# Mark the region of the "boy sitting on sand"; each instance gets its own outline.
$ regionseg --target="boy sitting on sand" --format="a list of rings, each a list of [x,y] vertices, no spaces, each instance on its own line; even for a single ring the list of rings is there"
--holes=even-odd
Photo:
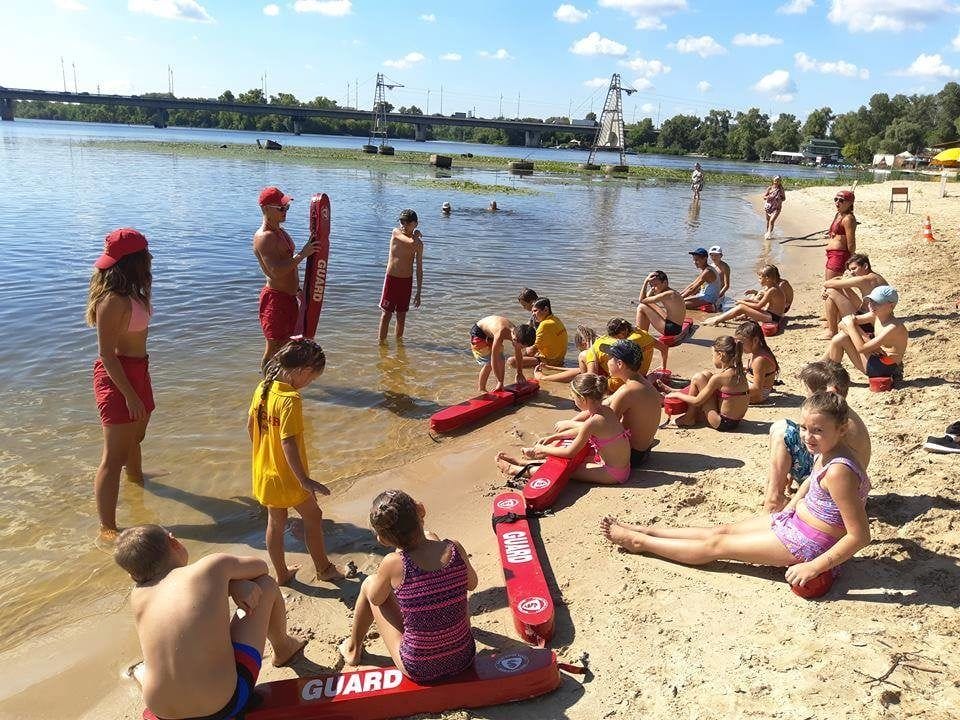
[[[275,666],[287,665],[308,642],[287,634],[284,600],[263,559],[215,553],[188,565],[187,549],[170,533],[158,525],[143,525],[126,529],[116,540],[115,560],[137,583],[130,596],[144,661],[141,685],[147,709],[144,718],[233,718],[242,714],[252,694],[261,665],[265,639],[271,640]],[[230,619],[228,596],[245,612]]]
[[[505,363],[503,355],[503,346],[505,341],[510,341],[513,345],[517,384],[525,382],[523,371],[523,357],[522,348],[534,346],[536,339],[536,332],[530,324],[516,326],[504,317],[493,315],[478,320],[471,329],[470,334],[471,348],[474,358],[481,367],[478,379],[478,390],[485,393],[488,379],[492,369],[497,381],[495,392],[503,389],[504,383]]]
[[[821,339],[830,340],[838,331],[839,318],[866,311],[865,298],[876,287],[887,284],[886,280],[872,269],[868,255],[857,253],[852,255],[847,262],[847,272],[842,276],[825,280],[823,297],[825,306],[828,329]]]
[[[824,359],[840,363],[845,353],[850,358],[856,368],[870,378],[890,377],[903,378],[903,359],[908,342],[908,333],[903,321],[894,316],[895,307],[899,299],[896,289],[888,285],[882,285],[873,289],[866,297],[868,312],[864,314],[845,316],[838,324],[839,331],[830,342]],[[874,337],[870,339],[860,326],[873,323]]]
[[[801,439],[799,425],[792,420],[784,419],[773,423],[770,429],[770,466],[764,501],[764,510],[772,513],[782,510],[789,501],[787,493],[792,481],[801,485],[809,475],[814,463],[814,457]],[[818,361],[807,365],[800,373],[800,379],[807,397],[824,392],[833,392],[846,399],[850,382],[850,375],[840,364],[829,361]],[[850,408],[846,434],[847,444],[851,451],[853,458],[862,469],[867,470],[871,457],[871,444],[869,432],[859,415]]]
[[[683,296],[669,286],[667,275],[662,270],[657,270],[647,275],[639,297],[636,319],[637,328],[646,331],[651,325],[659,332],[668,336],[676,336],[682,332],[682,326],[686,313],[686,306]]]

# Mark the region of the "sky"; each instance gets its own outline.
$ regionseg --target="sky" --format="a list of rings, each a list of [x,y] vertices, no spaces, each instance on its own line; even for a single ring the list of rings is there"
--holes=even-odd
[[[745,110],[753,106],[774,117],[785,112],[801,117],[824,105],[839,113],[858,108],[874,93],[933,93],[960,76],[960,2],[950,0],[577,0],[571,3],[536,0],[287,0],[4,0],[6,30],[0,48],[0,86],[58,90],[77,88],[81,91],[122,93],[167,92],[171,81],[176,96],[213,97],[263,86],[268,94],[288,91],[303,100],[323,95],[345,106],[371,108],[377,72],[399,86],[387,91],[387,99],[397,107],[415,105],[427,113],[475,112],[478,116],[582,117],[589,111],[600,113],[612,73],[637,92],[623,98],[627,123],[649,116],[656,122],[682,112],[703,116],[711,109]]]

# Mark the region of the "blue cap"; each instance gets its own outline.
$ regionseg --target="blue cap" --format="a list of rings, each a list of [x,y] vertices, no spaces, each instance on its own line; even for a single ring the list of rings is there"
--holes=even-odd
[[[888,285],[882,285],[874,288],[867,296],[868,299],[876,303],[891,303],[895,304],[898,302],[899,298],[897,290],[893,287]]]
[[[704,247],[700,247],[695,250],[687,253],[694,256],[704,256],[704,257],[708,256],[708,252]]]

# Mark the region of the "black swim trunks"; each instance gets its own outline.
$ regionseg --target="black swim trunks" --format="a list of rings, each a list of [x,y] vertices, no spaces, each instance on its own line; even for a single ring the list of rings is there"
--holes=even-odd
[[[883,355],[873,355],[868,358],[866,365],[866,375],[870,378],[891,377],[897,379],[902,379],[903,375],[903,370],[902,365]]]
[[[652,448],[641,451],[631,447],[630,456],[630,468],[635,469],[643,465],[646,460],[649,456]]]
[[[771,322],[778,324],[780,323],[782,319],[782,315],[781,315],[771,312],[768,311],[768,315],[769,314],[771,318]]]
[[[739,426],[740,420],[721,415],[721,419],[719,424],[716,429],[722,432],[729,432],[735,430]]]
[[[673,336],[680,335],[682,332],[682,327],[681,325],[669,320],[665,320],[664,325],[664,335]]]

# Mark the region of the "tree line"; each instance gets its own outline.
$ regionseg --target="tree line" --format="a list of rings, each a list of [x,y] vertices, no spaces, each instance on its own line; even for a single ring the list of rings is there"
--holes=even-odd
[[[649,117],[625,127],[625,145],[635,151],[682,154],[696,152],[712,157],[752,161],[768,158],[774,150],[797,152],[808,139],[835,139],[847,161],[867,164],[875,153],[917,152],[930,145],[960,138],[960,84],[950,81],[936,94],[893,95],[878,92],[857,110],[836,115],[829,106],[816,109],[802,122],[793,114],[781,113],[775,120],[755,107],[745,111],[711,110],[704,116],[680,114],[664,120],[658,131]],[[19,117],[127,124],[152,124],[154,111],[136,107],[68,104],[43,101],[18,101],[15,112]],[[242,113],[199,110],[171,110],[168,117],[169,125],[278,133],[292,131],[292,119],[279,115],[247,115]],[[434,125],[427,135],[431,139],[523,146],[525,133],[519,131]],[[305,102],[286,92],[267,97],[259,87],[234,95],[229,89],[216,98],[221,102],[339,109],[337,101],[321,96]],[[368,136],[372,121],[310,117],[300,122],[303,133]],[[570,123],[569,118],[555,117],[545,120],[558,129],[544,132],[540,141],[545,145],[560,145],[578,137],[562,127]],[[391,137],[414,138],[414,126],[390,122],[388,130]],[[397,108],[400,113],[424,114],[417,106]],[[149,94],[140,97],[173,97],[166,94]],[[395,106],[385,102],[385,111],[392,112]],[[521,119],[538,122],[538,117]]]

